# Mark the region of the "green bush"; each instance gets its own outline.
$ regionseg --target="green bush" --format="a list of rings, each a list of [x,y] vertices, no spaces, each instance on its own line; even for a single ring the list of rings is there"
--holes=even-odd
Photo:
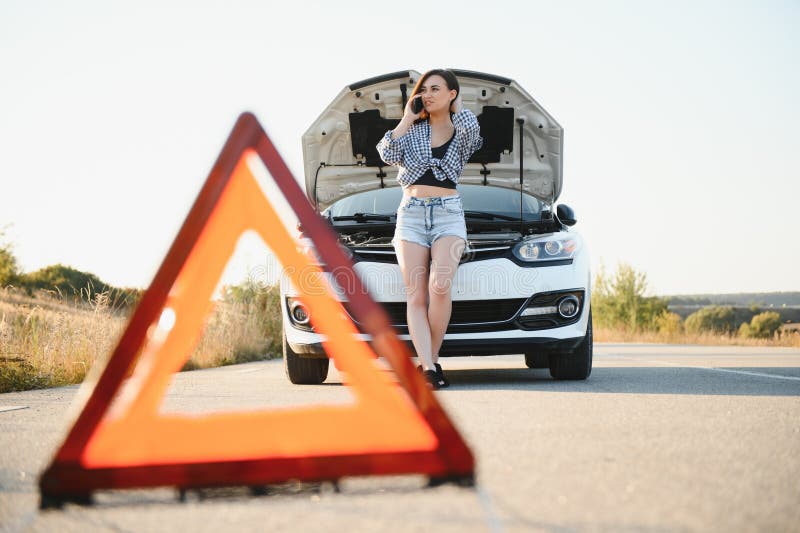
[[[31,295],[37,290],[44,290],[57,292],[61,297],[97,304],[101,304],[115,310],[127,310],[139,301],[144,291],[139,289],[114,287],[100,280],[96,275],[60,264],[45,267],[29,274],[20,274],[17,279],[18,285],[23,288]]]
[[[699,333],[710,332],[728,334],[732,333],[735,329],[735,314],[733,308],[729,306],[708,306],[702,308],[688,316],[684,322],[685,328],[688,333]]]
[[[18,282],[18,278],[20,273],[16,258],[13,254],[12,247],[10,244],[4,242],[5,231],[0,228],[0,287],[10,285],[14,285]]]
[[[743,322],[740,326],[737,333],[739,337],[746,338],[752,338],[753,336],[750,327],[749,323],[745,322]]]
[[[16,260],[9,248],[3,246],[0,250],[0,286],[14,285],[18,282],[19,271]]]
[[[752,318],[750,324],[744,323],[740,326],[739,335],[743,337],[756,338],[770,338],[774,336],[775,332],[779,330],[782,324],[780,316],[777,312],[762,312]]]
[[[646,274],[636,271],[632,266],[622,263],[612,277],[606,275],[605,270],[601,268],[595,279],[592,294],[593,317],[600,327],[605,327],[630,331],[658,330],[658,317],[667,311],[667,302],[664,298],[644,296],[647,289]]]
[[[677,335],[682,333],[684,328],[681,317],[676,313],[668,311],[665,311],[658,316],[656,320],[656,326],[659,333],[670,335]]]
[[[90,295],[107,291],[109,287],[93,274],[85,272],[60,264],[48,266],[24,276],[24,286],[34,289],[54,290],[65,296],[75,296]]]
[[[25,273],[20,270],[10,244],[4,242],[5,231],[0,227],[0,287],[11,285],[24,289],[31,297],[38,290],[43,290],[57,292],[60,296],[106,306],[115,309],[125,310],[138,302],[144,291],[139,289],[131,288],[119,288],[106,284],[93,274],[60,264],[48,266],[32,273]]]

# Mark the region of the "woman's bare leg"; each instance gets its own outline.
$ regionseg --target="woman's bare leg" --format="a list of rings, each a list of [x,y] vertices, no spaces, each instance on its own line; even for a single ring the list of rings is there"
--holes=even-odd
[[[411,338],[421,365],[424,370],[433,370],[433,365],[431,346],[431,333],[428,318],[428,306],[427,302],[428,292],[428,274],[430,258],[430,249],[418,244],[406,241],[399,241],[397,248],[398,262],[402,273],[406,289],[407,299],[407,321]]]
[[[455,236],[444,236],[433,242],[431,250],[431,268],[428,290],[430,303],[427,312],[428,322],[430,327],[432,358],[434,364],[438,362],[438,355],[451,314],[452,307],[451,296],[452,282],[465,246],[465,242],[462,238]]]

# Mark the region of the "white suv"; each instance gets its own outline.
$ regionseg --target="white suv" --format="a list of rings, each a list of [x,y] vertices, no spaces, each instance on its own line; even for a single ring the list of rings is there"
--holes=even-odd
[[[457,189],[463,200],[469,242],[453,282],[451,318],[439,356],[495,355],[521,353],[529,368],[548,368],[556,379],[587,379],[592,369],[592,332],[589,255],[581,236],[570,228],[577,222],[570,207],[555,204],[562,188],[563,128],[513,80],[480,72],[454,70],[461,87],[462,103],[478,117],[484,144],[465,167]],[[386,310],[401,339],[410,342],[406,321],[405,288],[391,241],[402,192],[396,180],[396,168],[385,166],[374,148],[383,134],[397,125],[419,72],[402,71],[367,79],[345,87],[302,136],[307,197],[337,233],[366,289]],[[284,364],[291,383],[321,383],[327,378],[329,362],[322,345],[323,336],[315,333],[295,288],[284,276],[281,281]],[[331,282],[347,308],[344,291]]]

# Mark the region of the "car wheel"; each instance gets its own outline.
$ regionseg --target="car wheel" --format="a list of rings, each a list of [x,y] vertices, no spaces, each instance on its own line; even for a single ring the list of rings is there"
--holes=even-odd
[[[288,343],[284,333],[283,338],[283,354],[285,373],[292,384],[320,384],[324,382],[327,377],[329,366],[329,358],[317,358],[301,357],[292,350]]]
[[[538,369],[549,368],[549,359],[548,354],[542,351],[535,352],[527,352],[524,354],[525,358],[525,363],[528,368],[534,369]]]
[[[577,348],[570,352],[550,353],[549,362],[550,373],[553,378],[563,380],[584,380],[590,376],[592,368],[593,345],[592,328],[592,315],[590,308],[586,333],[584,338],[580,343]]]

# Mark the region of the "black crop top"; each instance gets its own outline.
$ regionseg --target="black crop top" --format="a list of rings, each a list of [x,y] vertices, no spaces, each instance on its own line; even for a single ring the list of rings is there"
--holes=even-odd
[[[439,180],[435,177],[431,169],[428,169],[424,174],[413,183],[415,185],[427,185],[441,187],[451,189],[456,189],[456,183],[449,179]],[[438,147],[431,147],[432,156],[438,159],[443,159],[455,135],[455,131],[452,137],[444,144]]]

